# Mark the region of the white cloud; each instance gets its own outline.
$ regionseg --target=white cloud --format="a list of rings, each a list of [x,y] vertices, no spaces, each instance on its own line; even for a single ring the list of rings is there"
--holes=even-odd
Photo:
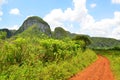
[[[90,5],[91,8],[95,8],[96,6],[96,4],[94,3]]]
[[[112,3],[115,4],[120,4],[120,0],[112,0]]]
[[[94,17],[92,16],[88,13],[88,9],[86,7],[86,0],[82,0],[81,2],[78,0],[73,0],[74,7],[72,8],[68,8],[65,10],[59,9],[55,9],[53,10],[48,14],[44,17],[44,20],[48,22],[52,28],[52,31],[55,27],[60,26],[61,26],[68,29],[69,31],[71,28],[71,26],[69,27],[66,26],[71,25],[72,25],[72,29],[75,28],[74,25],[74,23],[78,23],[79,25],[79,29],[77,28],[76,32],[87,34],[91,36],[109,37],[113,37],[119,39],[120,39],[120,32],[119,34],[120,28],[120,12],[114,12],[114,14],[113,18],[106,18],[99,21],[95,21]],[[97,5],[93,4],[95,5],[91,5],[95,7]],[[69,24],[65,25],[67,24],[65,23],[71,23]]]
[[[61,21],[64,21],[64,14],[62,10],[60,9],[55,9],[51,11],[50,14],[49,14],[44,17],[44,21],[45,20],[52,26],[52,30],[56,27],[60,26],[64,26],[63,25]]]
[[[55,27],[60,26],[64,26],[64,24],[63,23],[67,21],[72,22],[76,21],[77,22],[81,22],[82,20],[82,18],[83,20],[85,15],[86,17],[87,12],[86,5],[85,7],[86,1],[87,0],[82,0],[81,2],[78,0],[73,0],[74,6],[73,10],[72,8],[68,8],[64,11],[61,9],[55,9],[53,10],[48,14],[44,17],[45,22],[46,21],[51,25],[52,29],[52,31]]]
[[[7,28],[11,30],[18,30],[19,28],[19,26],[17,25],[12,25],[14,26],[6,27]]]
[[[108,36],[110,37],[118,39],[120,39],[120,26],[119,26],[112,31],[112,35]]]
[[[11,9],[9,13],[13,15],[20,15],[20,12],[18,8],[13,8],[15,9]]]
[[[117,36],[120,36],[120,34],[118,34],[118,32],[120,29],[120,12],[114,12],[114,18],[110,19],[111,18],[106,19],[102,19],[102,20],[95,22],[90,23],[92,24],[87,24],[83,26],[81,26],[81,28],[80,32],[83,33],[90,34],[88,35],[95,36],[110,37],[111,37],[115,38],[120,39],[120,37]]]
[[[0,0],[0,6],[2,6],[5,2],[6,4],[6,0]]]

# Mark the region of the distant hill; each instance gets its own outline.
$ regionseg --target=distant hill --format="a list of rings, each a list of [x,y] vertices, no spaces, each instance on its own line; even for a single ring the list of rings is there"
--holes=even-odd
[[[50,26],[49,26],[47,22],[46,22],[41,18],[37,16],[33,16],[28,18],[27,18],[23,23],[21,27],[17,30],[15,34],[18,34],[22,32],[30,27],[34,25],[38,26],[40,28],[38,28],[40,32],[42,32],[47,35],[50,36],[52,35],[51,32]]]
[[[112,49],[119,48],[120,50],[120,41],[112,38],[108,38],[98,37],[91,37],[92,43],[93,44],[89,45],[90,48],[95,49]]]
[[[70,31],[67,31],[61,27],[56,27],[53,32],[52,36],[54,37],[52,38],[58,39],[71,38],[71,39],[75,37],[75,36],[79,34],[68,32]],[[80,34],[83,35],[85,34]]]
[[[65,30],[61,27],[56,27],[53,33],[53,38],[59,39],[63,39],[67,37],[71,37],[69,36],[71,33]]]
[[[18,34],[23,37],[27,37],[30,36],[28,37],[37,36],[43,38],[48,36],[55,39],[63,39],[68,38],[72,39],[77,35],[87,36],[84,34],[80,34],[70,33],[70,32],[65,30],[61,27],[56,27],[54,31],[52,32],[48,23],[46,22],[41,18],[37,16],[33,16],[28,18],[27,18],[23,23],[19,29],[17,31],[13,30],[4,29],[0,29],[0,31],[5,31],[7,34],[7,38],[9,38],[14,35]],[[94,37],[90,37],[90,38],[92,42],[92,44],[88,46],[89,48],[94,49],[120,49],[120,41],[112,38],[95,37]]]
[[[14,34],[14,30],[4,29],[0,29],[0,31],[6,32],[7,33],[6,37],[9,38]]]

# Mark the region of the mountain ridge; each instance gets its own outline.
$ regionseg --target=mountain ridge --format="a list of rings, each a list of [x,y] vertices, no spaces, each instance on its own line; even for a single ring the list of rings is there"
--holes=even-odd
[[[31,16],[33,17],[28,17],[23,23],[17,31],[12,31],[8,29],[0,29],[0,31],[5,31],[7,34],[7,38],[9,38],[15,35],[17,35],[22,33],[30,27],[34,26],[33,28],[25,33],[24,32],[24,36],[27,36],[28,34],[30,35],[34,35],[32,36],[38,35],[39,37],[43,35],[39,35],[37,34],[41,34],[43,33],[48,36],[52,38],[58,39],[71,38],[71,39],[75,37],[76,35],[80,35],[84,36],[84,35],[86,36],[85,34],[78,34],[72,33],[63,29],[62,27],[56,27],[53,32],[52,32],[50,27],[48,23],[46,22],[41,18],[37,16]],[[92,49],[111,49],[115,47],[118,48],[120,48],[119,43],[120,45],[120,40],[115,39],[113,38],[97,37],[91,37],[88,35],[87,36],[88,36],[91,38],[92,42],[93,43],[89,46],[87,47],[90,47]],[[35,32],[36,31],[38,32]]]

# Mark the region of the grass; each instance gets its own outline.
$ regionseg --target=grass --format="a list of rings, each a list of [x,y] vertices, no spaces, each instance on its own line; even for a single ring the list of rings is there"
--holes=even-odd
[[[99,50],[101,51],[96,51],[96,52],[101,54],[105,56],[109,59],[111,64],[111,68],[115,77],[116,80],[120,80],[120,51],[118,50]]]

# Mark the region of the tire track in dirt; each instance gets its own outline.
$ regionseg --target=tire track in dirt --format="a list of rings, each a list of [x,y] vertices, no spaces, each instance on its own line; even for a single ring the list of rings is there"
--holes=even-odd
[[[99,59],[87,68],[81,72],[77,74],[68,80],[114,80],[114,78],[110,68],[110,64],[108,59],[104,57],[99,55],[98,58]]]

